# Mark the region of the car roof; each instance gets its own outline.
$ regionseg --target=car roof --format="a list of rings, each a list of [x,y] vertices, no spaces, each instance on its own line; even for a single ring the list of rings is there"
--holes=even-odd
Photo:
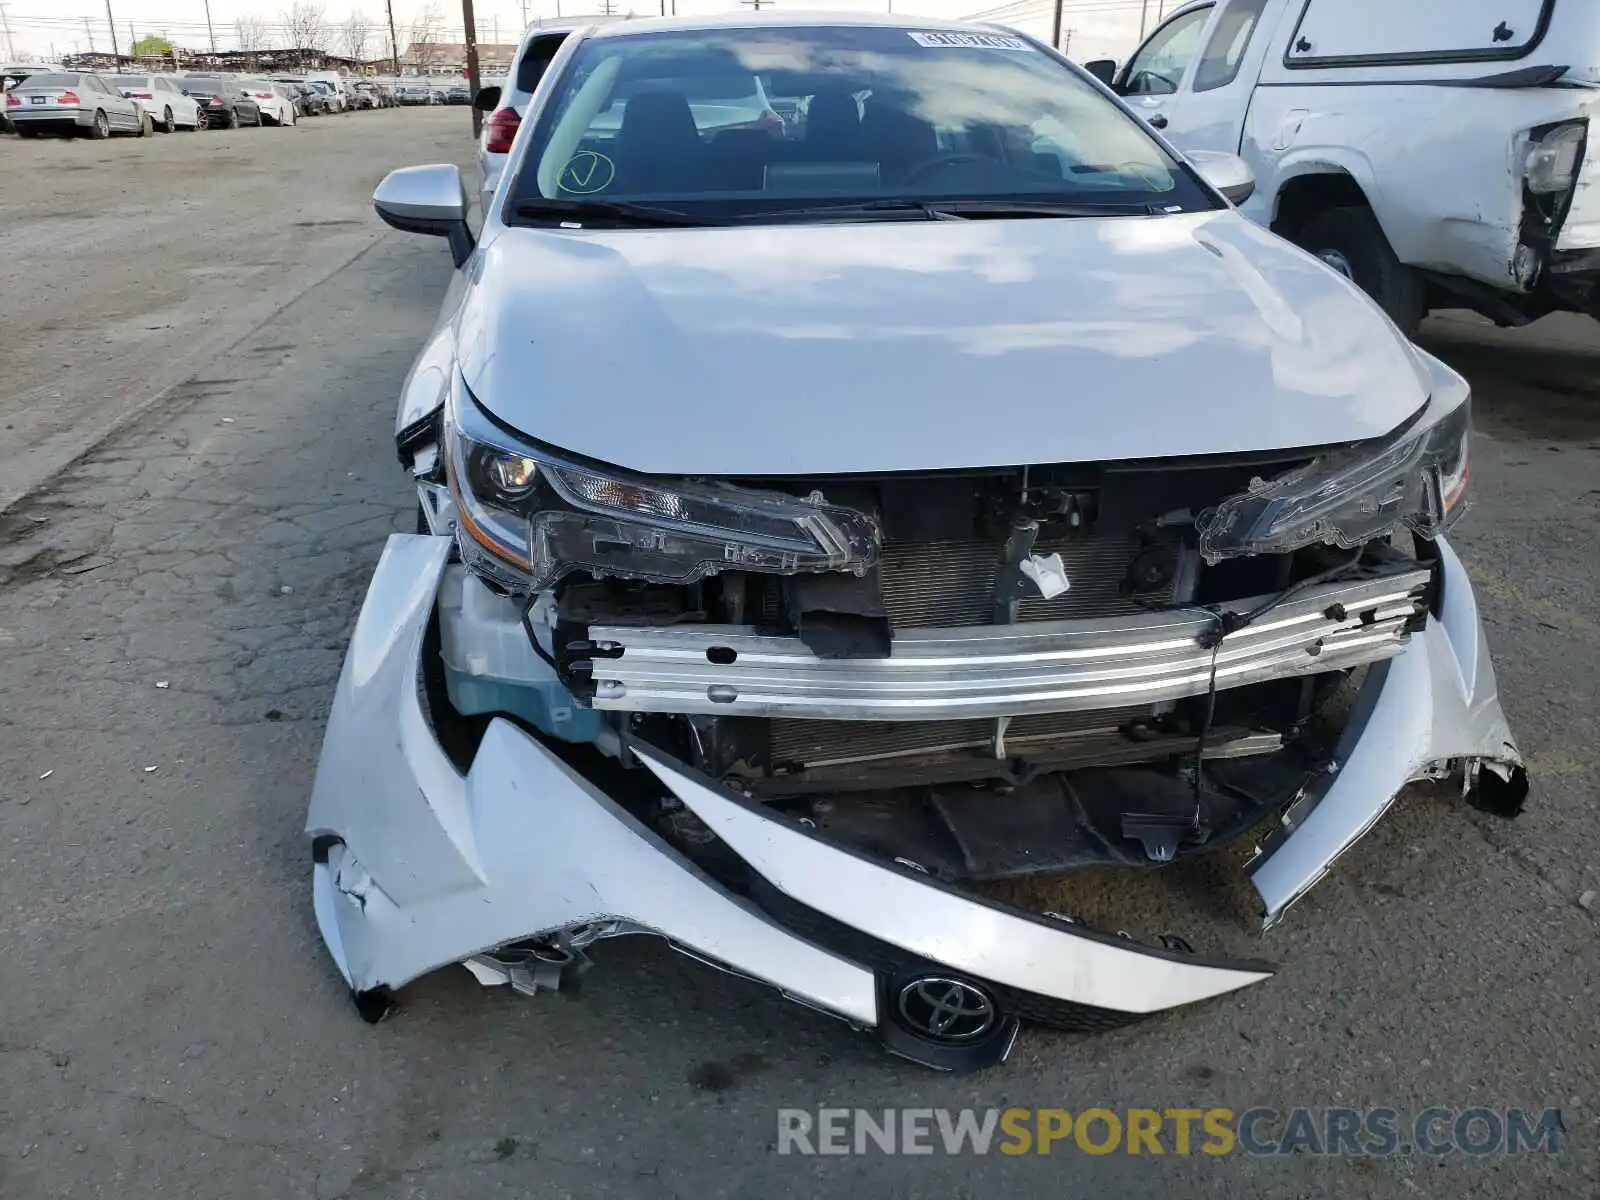
[[[625,37],[683,30],[736,30],[746,28],[769,29],[809,27],[878,27],[909,30],[943,30],[1016,35],[1016,31],[993,23],[876,13],[832,12],[791,12],[782,14],[757,11],[696,16],[664,17],[645,17],[605,24],[590,23],[588,36],[598,38]]]

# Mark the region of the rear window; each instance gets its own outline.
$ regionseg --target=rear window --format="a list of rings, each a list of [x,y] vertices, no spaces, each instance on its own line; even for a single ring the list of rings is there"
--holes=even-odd
[[[545,36],[535,40],[518,64],[515,85],[517,92],[530,94],[535,91],[547,67],[566,38],[566,34]]]
[[[79,86],[82,80],[82,76],[78,74],[70,74],[57,73],[35,75],[27,77],[22,86],[30,87],[63,88]]]
[[[117,87],[128,89],[148,89],[152,86],[150,77],[146,76],[124,75],[113,76]]]
[[[190,90],[214,91],[222,89],[223,82],[220,78],[207,76],[188,76],[183,81],[183,86]]]
[[[1532,51],[1544,37],[1555,0],[1367,0],[1307,0],[1283,58],[1288,67],[1385,65],[1383,64],[1517,59]]]

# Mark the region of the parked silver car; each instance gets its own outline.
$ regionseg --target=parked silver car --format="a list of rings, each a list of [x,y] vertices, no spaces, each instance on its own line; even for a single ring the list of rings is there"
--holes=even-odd
[[[137,101],[128,97],[103,77],[90,73],[53,73],[31,76],[5,95],[7,113],[21,137],[33,137],[48,133],[67,136],[79,135],[102,139],[116,133],[151,136],[154,127],[150,116]]]
[[[1373,827],[1410,780],[1451,780],[1465,803],[1514,816],[1528,790],[1466,571],[1444,535],[1469,493],[1471,405],[1467,381],[1405,338],[1351,281],[1238,214],[1254,180],[1235,155],[1179,157],[1092,77],[1021,34],[921,18],[749,16],[627,22],[570,32],[548,67],[477,232],[455,164],[397,170],[375,192],[378,214],[396,228],[446,237],[459,274],[400,394],[397,443],[418,487],[422,535],[394,535],[376,569],[336,691],[307,821],[316,920],[362,1016],[382,1017],[396,988],[447,963],[529,994],[571,982],[600,940],[642,932],[879,1035],[899,1055],[948,1070],[1005,1058],[1021,1020],[1098,1030],[1259,983],[1272,964],[1210,956],[1119,913],[1107,929],[1012,886],[1092,868],[1146,871],[1256,843],[1245,871],[1269,927]],[[701,124],[759,59],[783,95],[805,99],[802,137]],[[614,326],[628,328],[628,353],[606,353]]]

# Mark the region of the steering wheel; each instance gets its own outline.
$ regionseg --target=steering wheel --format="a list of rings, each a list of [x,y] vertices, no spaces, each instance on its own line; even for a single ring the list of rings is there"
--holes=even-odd
[[[971,163],[994,161],[984,156],[972,153],[944,152],[930,157],[908,167],[905,176],[906,183],[914,182],[927,173],[941,168]]]

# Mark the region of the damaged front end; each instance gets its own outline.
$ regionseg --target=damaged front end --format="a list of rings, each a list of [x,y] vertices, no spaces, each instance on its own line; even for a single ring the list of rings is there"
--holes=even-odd
[[[1467,475],[1467,397],[1441,369],[1433,402],[1385,442],[1316,453],[811,479],[669,480],[641,477],[540,447],[494,421],[456,381],[446,407],[402,439],[435,536],[392,538],[369,591],[335,701],[310,811],[319,925],[364,1012],[381,1015],[394,988],[449,962],[529,994],[573,980],[597,939],[642,932],[880,1035],[896,1053],[943,1068],[981,1067],[1007,1054],[1020,1019],[1098,1029],[1244,987],[1272,973],[1269,964],[1206,959],[1179,937],[1150,945],[995,901],[990,884],[1108,864],[1154,867],[1269,832],[1248,869],[1270,925],[1375,823],[1407,781],[1453,775],[1485,807],[1515,812],[1526,782],[1500,708],[1470,584],[1440,532],[1461,506]]]

